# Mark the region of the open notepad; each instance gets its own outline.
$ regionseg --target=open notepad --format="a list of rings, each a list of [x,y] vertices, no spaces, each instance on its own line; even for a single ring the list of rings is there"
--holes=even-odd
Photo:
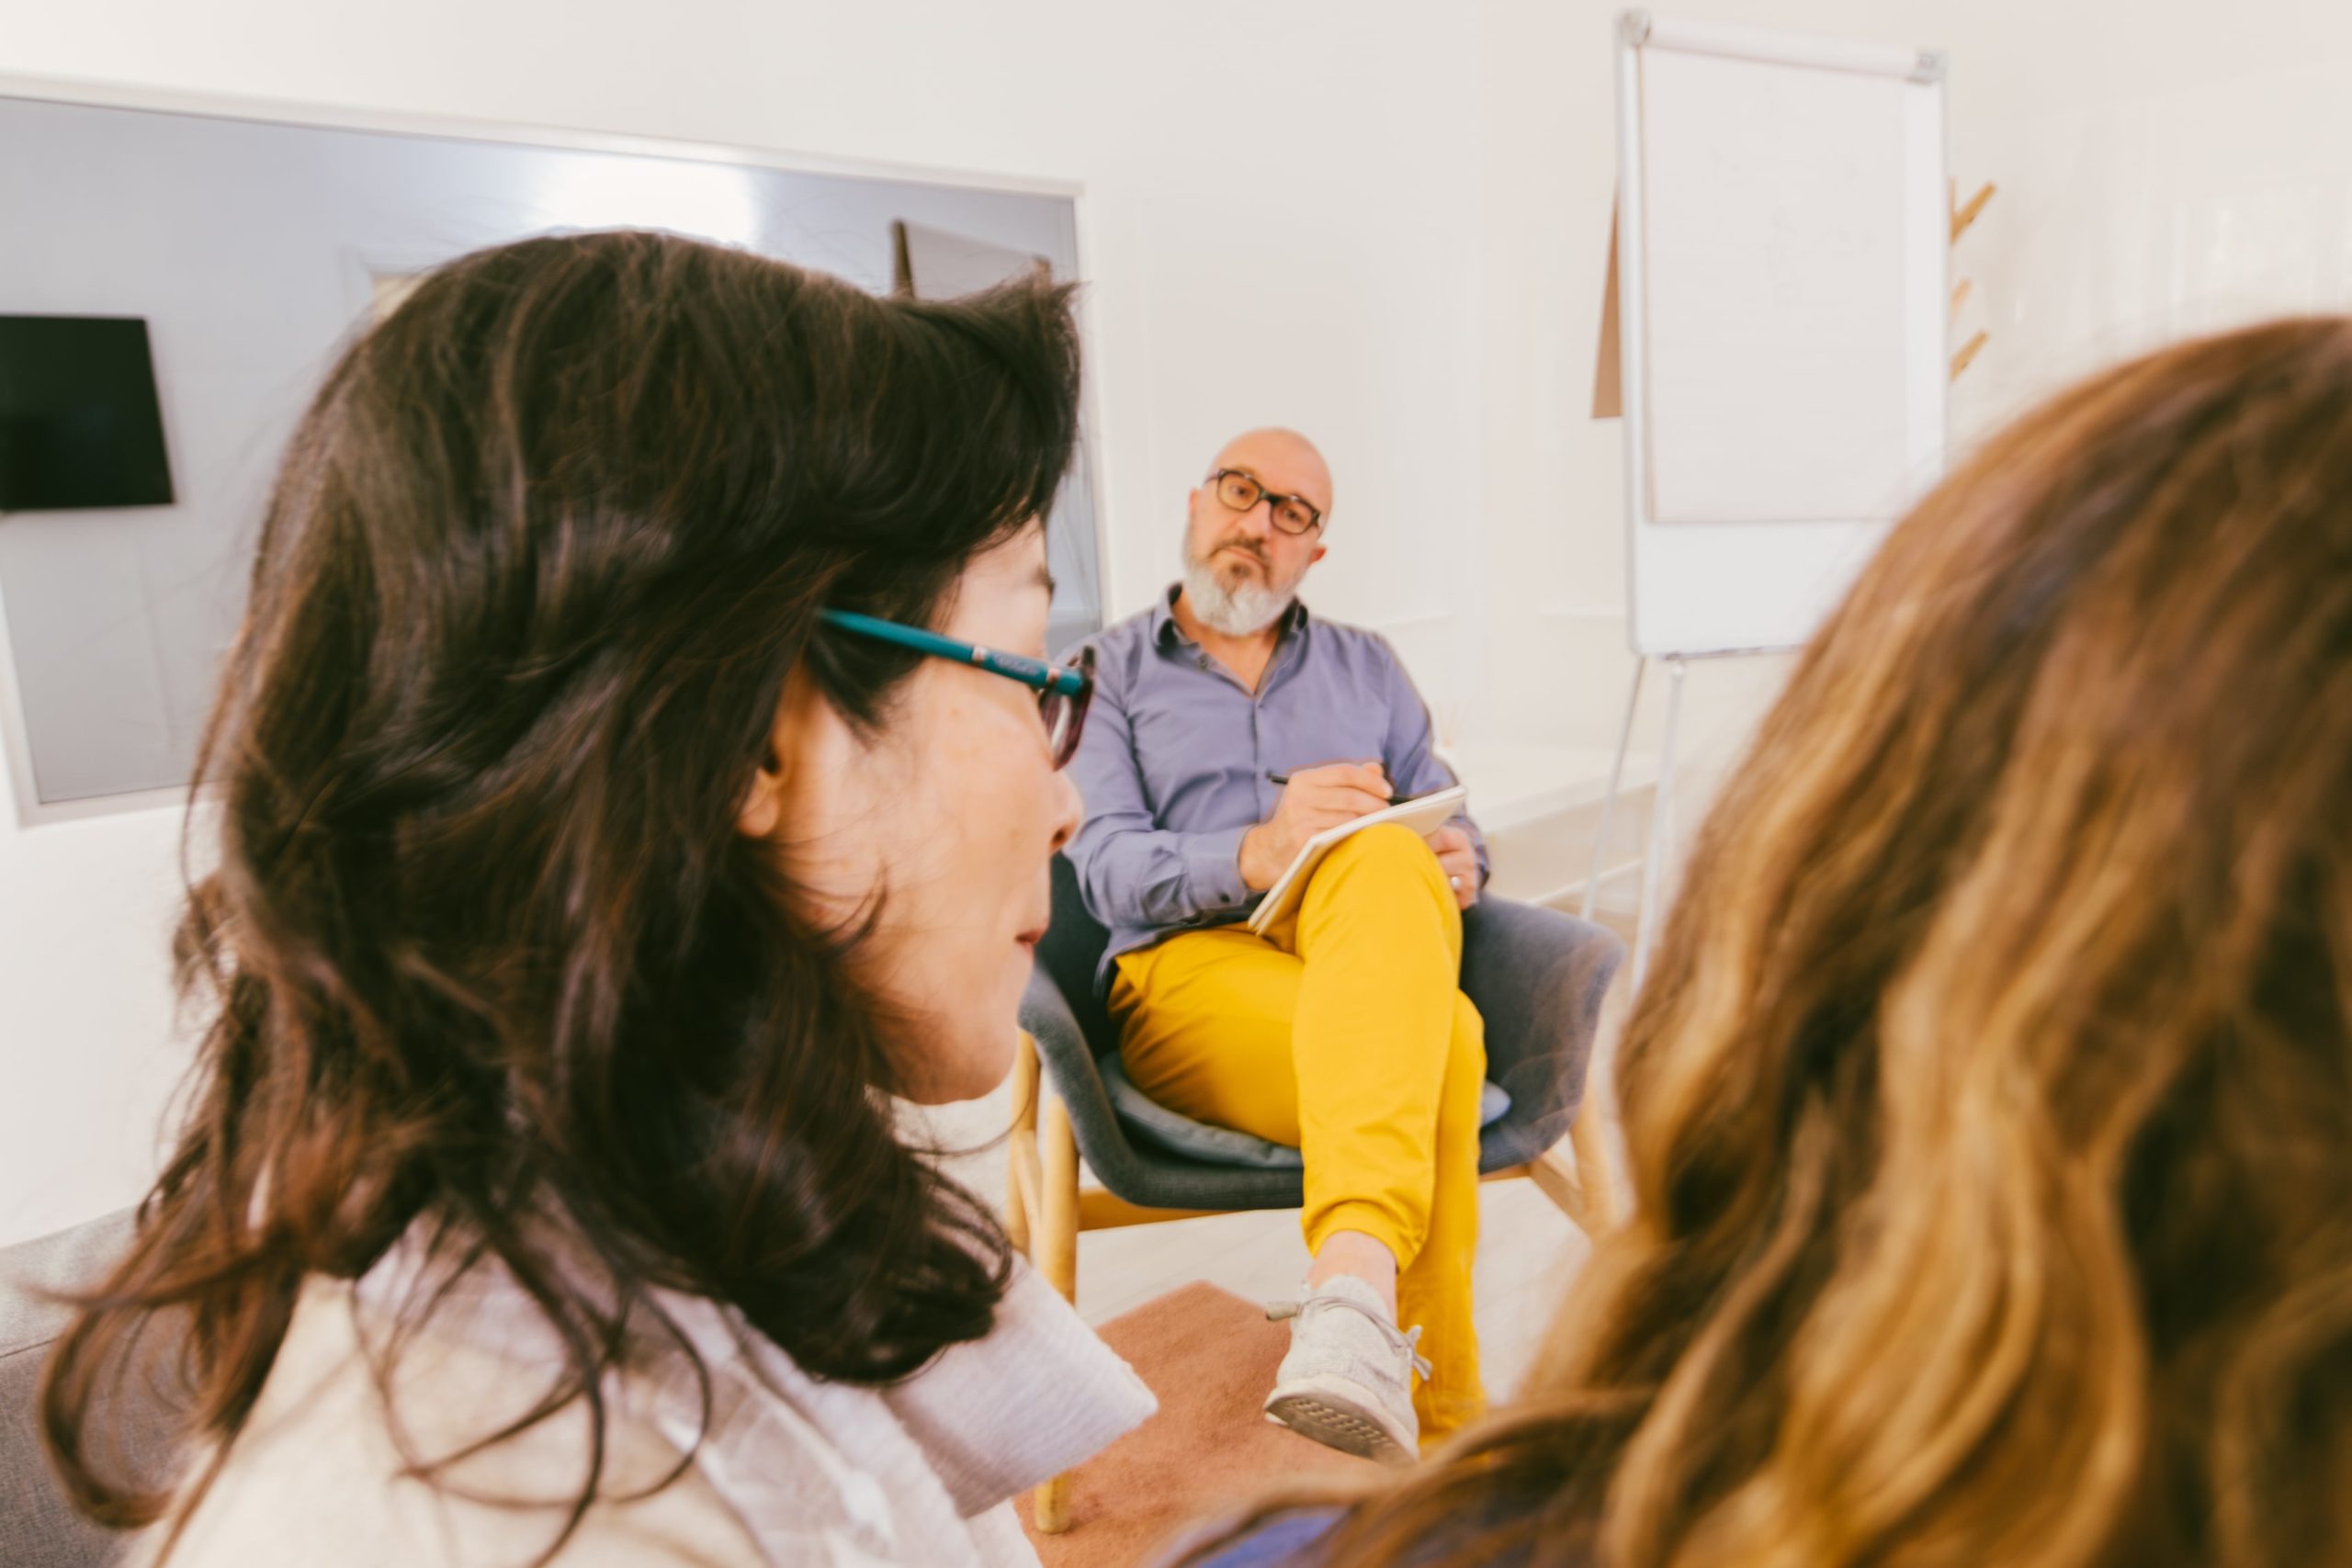
[[[1360,830],[1391,822],[1401,823],[1424,838],[1464,811],[1467,796],[1467,787],[1458,784],[1417,796],[1320,832],[1308,840],[1275,884],[1269,889],[1249,920],[1249,931],[1261,935],[1296,905],[1315,868],[1332,847]]]

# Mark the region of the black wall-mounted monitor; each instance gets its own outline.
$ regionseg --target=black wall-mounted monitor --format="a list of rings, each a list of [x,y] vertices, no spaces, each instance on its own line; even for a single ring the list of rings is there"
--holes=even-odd
[[[0,315],[0,513],[168,505],[175,501],[146,326],[143,319]]]

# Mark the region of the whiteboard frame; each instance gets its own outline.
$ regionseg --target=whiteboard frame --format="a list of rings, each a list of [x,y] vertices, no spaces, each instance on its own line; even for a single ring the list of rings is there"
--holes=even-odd
[[[1714,639],[1662,634],[1645,612],[1645,558],[1655,577],[1660,550],[1734,547],[1736,536],[1753,532],[1769,547],[1801,530],[1808,535],[1807,557],[1839,560],[1821,609],[1826,614],[1893,524],[1891,520],[1722,525],[1657,522],[1653,515],[1650,477],[1643,135],[1642,50],[1652,45],[1657,20],[1647,9],[1620,13],[1615,43],[1619,164],[1616,254],[1621,397],[1624,447],[1626,635],[1636,657],[1667,659],[1787,652],[1803,646],[1737,627]],[[1682,37],[1667,47],[1765,62],[1879,73],[1887,51],[1831,39],[1708,24],[1717,41],[1702,51]],[[1907,54],[1909,82],[1934,89],[1938,173],[1932,194],[1939,215],[1949,211],[1948,61],[1940,50],[1920,50]],[[1935,305],[1944,349],[1937,363],[1938,423],[1943,427],[1929,472],[1921,476],[1921,489],[1939,476],[1949,451],[1949,344],[1950,246],[1937,246]]]
[[[1081,180],[1005,174],[760,147],[436,114],[0,72],[0,96],[68,106],[199,117],[307,130],[366,132],[684,161],[855,179],[1068,198],[1072,206],[1076,279],[1090,277],[1096,246],[1093,209]],[[0,752],[19,831],[101,818],[188,808],[196,800],[190,785],[181,784],[46,803],[41,801],[5,610],[0,604]],[[1087,447],[1084,479],[1093,512],[1098,604],[1107,609],[1114,565],[1105,503],[1110,462],[1100,389],[1102,380],[1091,289],[1080,290],[1074,311],[1088,372],[1080,380],[1079,413]]]

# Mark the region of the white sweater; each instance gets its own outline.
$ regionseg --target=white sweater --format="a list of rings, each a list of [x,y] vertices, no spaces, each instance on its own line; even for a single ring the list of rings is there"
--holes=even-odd
[[[565,1568],[690,1563],[716,1568],[989,1568],[1037,1562],[1011,1509],[1013,1495],[1098,1451],[1156,1408],[1148,1388],[1025,1264],[1021,1264],[987,1338],[953,1348],[915,1377],[887,1390],[818,1382],[710,1301],[666,1294],[655,1298],[709,1365],[711,1411],[699,1444],[701,1397],[689,1365],[673,1349],[650,1371],[606,1378],[605,1472],[597,1497],[555,1561]],[[371,1370],[400,1303],[431,1283],[418,1249],[403,1246],[357,1284],[310,1281],[256,1408],[168,1561],[172,1568],[303,1568],[317,1564],[523,1567],[547,1552],[584,1479],[592,1422],[584,1401],[425,1480],[409,1473],[411,1458],[430,1462],[480,1440],[535,1407],[563,1371],[552,1333],[508,1275],[484,1267],[467,1276],[399,1351],[388,1405]],[[164,1531],[143,1536],[131,1562],[148,1568]]]

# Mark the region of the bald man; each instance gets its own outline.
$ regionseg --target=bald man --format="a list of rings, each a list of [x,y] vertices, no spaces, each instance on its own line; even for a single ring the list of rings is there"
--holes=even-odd
[[[1333,502],[1332,477],[1316,447],[1295,433],[1268,428],[1229,442],[1189,496],[1183,577],[1155,607],[1098,637],[1094,706],[1072,770],[1090,813],[1069,852],[1091,911],[1113,934],[1100,982],[1121,1032],[1124,1071],[1148,1098],[1192,1117],[1302,1150],[1306,1239],[1313,1260],[1301,1299],[1275,1309],[1293,1319],[1291,1344],[1265,1407],[1272,1417],[1336,1448],[1398,1462],[1474,1417],[1484,1405],[1470,1297],[1485,1055],[1481,1018],[1458,987],[1463,919],[1487,876],[1484,845],[1465,817],[1424,839],[1391,823],[1347,838],[1320,863],[1296,908],[1259,937],[1244,922],[1310,836],[1454,780],[1433,752],[1430,716],[1394,653],[1378,635],[1311,617],[1296,592],[1326,550]]]

